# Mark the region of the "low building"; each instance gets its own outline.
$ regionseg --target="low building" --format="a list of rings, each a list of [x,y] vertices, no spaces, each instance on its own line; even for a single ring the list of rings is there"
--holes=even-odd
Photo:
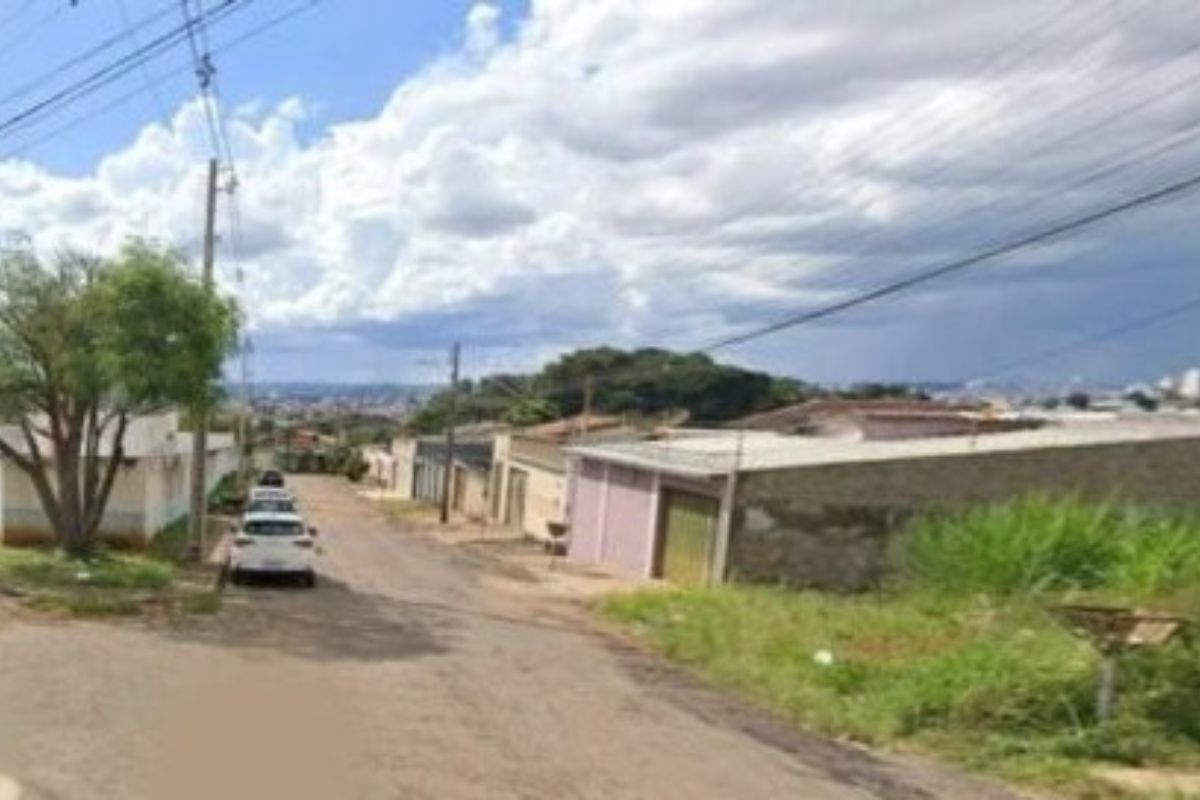
[[[564,450],[567,443],[633,441],[651,435],[646,429],[633,426],[619,417],[592,414],[575,416],[512,432],[500,433],[496,435],[491,480],[491,519],[516,533],[539,540],[548,539],[552,526],[565,524],[565,496],[567,460]]]
[[[455,432],[453,476],[461,476],[463,480],[461,488],[450,485],[452,508],[461,505],[463,512],[471,516],[486,517],[488,505],[488,477],[493,456],[493,438],[500,427],[492,422],[458,427]],[[446,479],[447,447],[445,435],[421,436],[399,447],[394,443],[392,452],[400,452],[399,460],[403,460],[403,455],[411,454],[411,499],[436,504],[441,502]],[[479,485],[483,486],[481,507],[479,499]],[[397,474],[403,473],[406,468],[400,467]],[[398,493],[404,496],[404,490],[399,488]]]
[[[662,577],[681,584],[702,584],[731,578],[853,590],[872,585],[882,576],[888,539],[914,512],[1003,500],[1030,493],[1057,493],[1194,508],[1200,504],[1200,419],[1142,416],[1133,418],[1113,418],[982,436],[939,437],[888,441],[851,441],[761,432],[718,432],[663,440],[569,448],[568,503],[569,558],[637,577]]]
[[[130,423],[124,442],[124,459],[118,471],[100,528],[100,536],[111,543],[133,546],[145,544],[166,526],[188,513],[190,495],[192,434],[178,431],[178,414],[173,412],[137,418]],[[32,544],[52,541],[53,533],[32,482],[26,473],[9,461],[0,458],[0,540],[8,544]],[[232,435],[210,433],[207,438],[206,485],[210,492],[223,477],[238,469],[237,449]],[[19,437],[11,430],[2,433],[10,442],[19,442]],[[102,447],[102,464],[107,464],[106,452],[111,453],[111,444]]]
[[[566,460],[561,444],[555,441],[518,434],[504,433],[496,437],[491,478],[492,484],[490,518],[515,533],[543,540],[549,537],[550,525],[564,523],[564,491],[566,483]]]

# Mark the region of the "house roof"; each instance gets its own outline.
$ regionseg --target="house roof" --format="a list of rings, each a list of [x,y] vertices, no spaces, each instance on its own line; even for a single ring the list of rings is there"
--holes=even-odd
[[[820,398],[751,415],[729,423],[726,427],[733,429],[792,431],[809,423],[815,418],[826,416],[888,413],[894,415],[951,414],[980,411],[983,407],[978,404],[908,398],[854,399],[848,398]]]
[[[1027,450],[1094,446],[1151,441],[1200,439],[1200,415],[1181,414],[1134,417],[1098,415],[1096,419],[1069,424],[1049,425],[1037,429],[990,434],[982,437],[960,436],[880,441],[859,441],[787,435],[760,431],[726,431],[705,436],[568,448],[567,452],[575,456],[672,474],[711,476],[728,474],[735,471],[758,471],[850,463],[1009,452]]]
[[[520,432],[522,436],[531,438],[557,440],[561,441],[585,431],[592,432],[619,427],[625,423],[620,416],[593,414],[580,414],[525,428]]]

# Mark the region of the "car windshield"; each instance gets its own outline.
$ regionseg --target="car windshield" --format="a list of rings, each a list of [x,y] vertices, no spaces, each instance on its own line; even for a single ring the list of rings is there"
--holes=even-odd
[[[300,536],[304,532],[300,522],[271,520],[253,520],[245,523],[244,530],[246,534],[256,536]]]
[[[248,506],[247,511],[252,512],[287,513],[295,513],[295,507],[292,501],[288,499],[273,497],[253,499]]]

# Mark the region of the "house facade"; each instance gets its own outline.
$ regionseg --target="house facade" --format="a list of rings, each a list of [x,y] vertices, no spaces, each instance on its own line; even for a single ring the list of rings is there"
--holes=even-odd
[[[819,588],[860,589],[876,583],[884,572],[888,540],[914,512],[1008,499],[1030,493],[1055,493],[1191,508],[1200,507],[1200,423],[1191,419],[1144,421],[1121,420],[1002,433],[984,437],[937,437],[898,441],[852,442],[758,432],[730,432],[669,440],[571,448],[568,492],[569,558],[634,577],[661,578],[689,586],[734,579],[788,583]]]
[[[631,441],[646,436],[645,432],[629,425],[621,417],[593,414],[574,416],[523,429],[516,432],[503,432],[496,435],[491,477],[490,520],[517,534],[540,540],[548,540],[552,526],[566,525],[567,458],[565,448],[568,442]]]
[[[496,436],[492,468],[489,517],[496,523],[518,534],[542,540],[549,538],[550,525],[565,523],[566,458],[561,445],[556,441],[519,434],[503,433]]]
[[[111,543],[133,546],[146,544],[162,529],[188,512],[190,492],[192,434],[178,431],[178,414],[170,413],[137,418],[131,422],[124,443],[124,458],[119,468],[100,528],[100,536]],[[53,534],[31,479],[18,466],[0,458],[0,541],[9,544],[34,544],[52,541]],[[210,492],[223,477],[238,469],[237,449],[232,434],[210,434],[207,438],[206,485]]]

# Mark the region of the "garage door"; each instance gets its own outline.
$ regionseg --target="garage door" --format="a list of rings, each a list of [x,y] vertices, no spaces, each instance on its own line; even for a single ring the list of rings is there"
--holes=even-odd
[[[715,499],[686,492],[667,491],[664,496],[663,536],[661,566],[662,577],[675,584],[685,586],[697,586],[707,584],[716,538],[718,504]]]

